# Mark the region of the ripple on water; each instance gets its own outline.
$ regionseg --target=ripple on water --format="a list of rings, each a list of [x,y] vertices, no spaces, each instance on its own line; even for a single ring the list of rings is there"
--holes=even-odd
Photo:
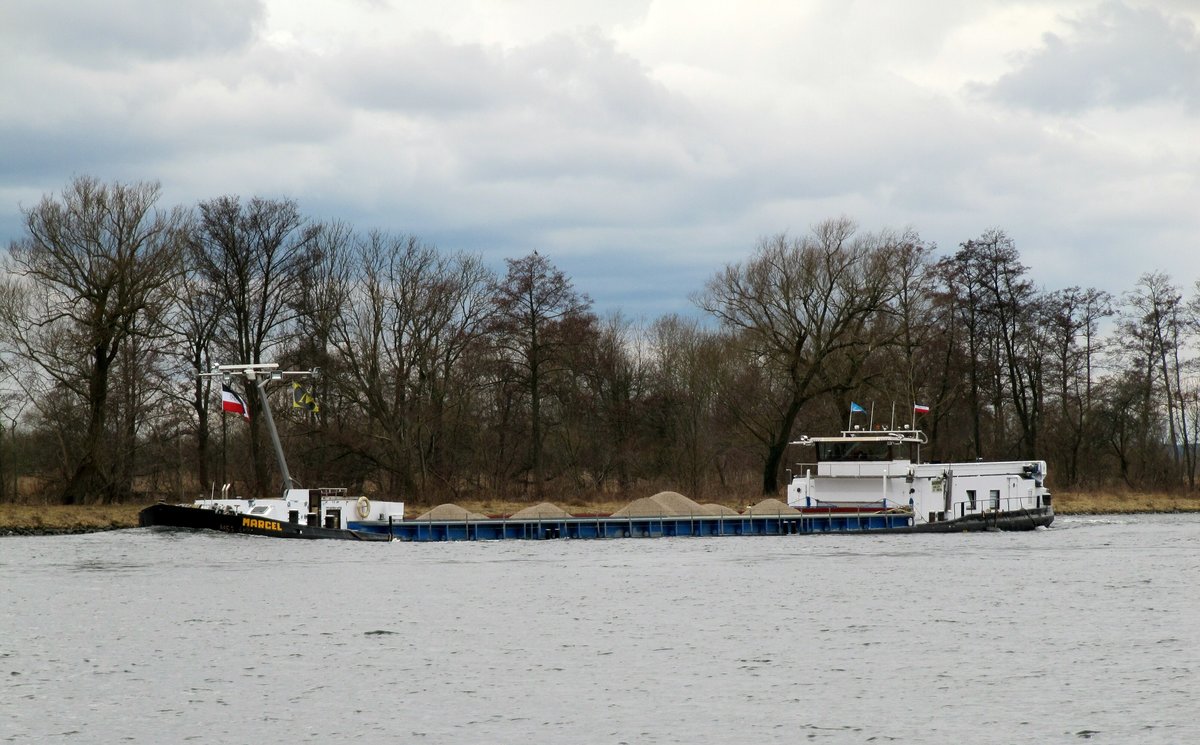
[[[7,612],[0,615],[0,672],[11,695],[0,698],[0,742],[29,742],[63,737],[84,741],[363,741],[616,743],[831,742],[1200,742],[1193,712],[1200,675],[1200,595],[1195,590],[1200,519],[1137,516],[1117,519],[1060,518],[1050,530],[1018,534],[683,539],[432,545],[312,543],[133,531],[77,537],[0,539],[0,580]]]

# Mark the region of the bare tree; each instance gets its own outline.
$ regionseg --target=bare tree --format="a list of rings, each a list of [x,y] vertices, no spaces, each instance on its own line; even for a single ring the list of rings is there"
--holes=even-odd
[[[191,265],[175,284],[174,302],[167,321],[173,340],[170,352],[175,359],[176,384],[172,389],[175,400],[186,406],[190,413],[195,442],[195,463],[197,484],[205,488],[213,483],[212,467],[210,415],[213,397],[213,377],[199,377],[200,373],[209,372],[218,361],[215,356],[214,339],[224,303],[217,285],[212,278],[199,271]],[[220,474],[222,481],[227,478],[223,451]],[[188,241],[197,239],[193,233]]]
[[[1101,385],[1097,397],[1097,428],[1108,447],[1109,452],[1116,459],[1117,475],[1127,487],[1134,488],[1140,483],[1148,483],[1147,475],[1155,469],[1153,461],[1158,460],[1153,452],[1147,453],[1144,445],[1147,417],[1153,417],[1153,413],[1147,414],[1141,406],[1145,390],[1145,369],[1133,367],[1118,372]]]
[[[34,207],[23,211],[26,235],[10,247],[6,264],[16,284],[12,303],[6,304],[7,341],[25,358],[80,403],[87,413],[77,452],[66,452],[71,472],[61,492],[64,503],[123,498],[130,492],[129,473],[114,474],[112,453],[133,448],[124,431],[113,441],[109,430],[110,376],[115,361],[128,340],[157,334],[170,283],[179,273],[184,213],[178,209],[159,211],[156,206],[161,191],[157,183],[104,184],[91,177],[78,177],[56,197],[46,196]]]
[[[471,383],[464,383],[463,364],[481,344],[492,308],[489,293],[492,277],[477,257],[464,254],[445,256],[413,237],[373,233],[358,243],[354,253],[356,269],[347,303],[332,325],[331,343],[347,377],[340,393],[366,415],[370,437],[350,446],[395,478],[397,491],[427,486],[430,479],[449,483],[458,459],[446,451],[456,445],[465,450],[470,433],[463,431],[467,422],[478,424],[467,399]]]
[[[1099,323],[1113,312],[1111,295],[1105,291],[1073,287],[1051,293],[1046,297],[1047,357],[1053,361],[1049,375],[1055,382],[1058,410],[1054,430],[1060,444],[1055,454],[1061,469],[1061,484],[1074,485],[1080,481],[1080,459],[1095,452],[1088,440],[1089,428],[1095,413],[1093,366],[1097,355],[1101,350],[1097,337]]]
[[[1021,263],[1014,242],[1001,230],[989,230],[978,239],[965,242],[962,248],[979,279],[982,290],[982,308],[990,320],[991,342],[1001,363],[1001,372],[993,388],[993,406],[999,421],[1006,387],[1020,428],[1020,438],[1017,450],[1021,457],[1036,457],[1044,396],[1044,378],[1042,364],[1044,353],[1042,300],[1034,284],[1026,276],[1028,268]]]
[[[570,389],[575,395],[563,415],[573,425],[562,429],[575,436],[566,443],[577,481],[581,486],[592,485],[602,489],[613,479],[622,491],[632,485],[644,445],[641,441],[640,415],[646,392],[648,369],[643,354],[640,330],[618,312],[605,317],[588,343],[581,344],[573,364],[576,372],[569,377]]]
[[[253,198],[244,204],[235,196],[226,196],[200,203],[198,228],[193,246],[192,258],[203,277],[215,287],[223,300],[215,337],[223,351],[239,363],[260,363],[287,340],[295,318],[295,296],[302,291],[301,279],[314,259],[313,244],[321,228],[305,220],[294,201]],[[271,493],[266,454],[262,441],[261,418],[252,415],[250,422],[250,446],[256,492],[261,496]],[[250,396],[252,411],[257,403]]]
[[[821,223],[805,239],[791,239],[781,234],[761,242],[750,261],[728,266],[708,282],[705,292],[696,298],[700,307],[717,317],[724,326],[738,333],[750,355],[773,379],[778,398],[770,402],[774,415],[758,423],[754,435],[765,449],[762,486],[764,494],[776,493],[782,458],[801,407],[820,395],[850,391],[857,383],[862,367],[878,343],[873,327],[881,310],[893,299],[897,289],[891,273],[896,247],[870,234],[856,236],[857,226],[846,217]]]
[[[913,229],[896,236],[884,236],[885,242],[893,247],[894,258],[891,278],[895,285],[894,300],[888,308],[894,331],[890,335],[894,340],[893,347],[896,353],[897,367],[904,372],[900,399],[908,403],[931,400],[927,397],[932,391],[927,383],[931,366],[928,356],[924,353],[936,328],[933,321],[933,275],[928,260],[933,247],[924,243]]]
[[[18,496],[16,485],[18,474],[15,453],[17,425],[30,399],[21,393],[15,375],[17,368],[0,345],[0,502],[5,502]],[[0,309],[6,305],[6,296],[12,285],[0,284]],[[1,309],[0,318],[4,317]]]
[[[277,424],[295,463],[291,475],[300,477],[301,483],[316,483],[318,478],[360,489],[367,478],[367,463],[360,457],[354,457],[352,442],[358,439],[357,412],[349,407],[338,382],[345,379],[346,372],[335,350],[336,329],[343,315],[349,311],[354,287],[358,276],[357,238],[349,224],[335,221],[319,224],[311,246],[311,259],[301,267],[297,282],[301,291],[292,293],[288,300],[295,318],[294,329],[286,346],[275,354],[278,361],[287,367],[305,369],[319,368],[322,373],[305,381],[303,385],[319,404],[310,410],[285,401],[286,413]]]
[[[960,250],[953,255],[942,259],[935,266],[939,287],[935,294],[940,312],[939,324],[943,338],[942,381],[938,404],[943,404],[953,388],[951,381],[955,376],[950,371],[961,361],[966,380],[961,383],[966,390],[966,401],[970,426],[971,457],[982,458],[984,452],[983,413],[984,381],[994,376],[995,361],[986,354],[986,320],[982,311],[983,295],[982,280],[969,252]],[[944,419],[945,405],[935,411],[933,446],[936,451],[940,446],[940,440],[937,436],[937,426]]]
[[[507,260],[508,273],[494,288],[497,311],[492,328],[498,346],[519,389],[528,396],[530,431],[528,467],[535,497],[541,498],[544,484],[543,459],[544,433],[544,390],[551,377],[566,369],[564,353],[582,342],[594,332],[595,318],[590,311],[591,299],[575,291],[569,279],[546,258],[535,251],[521,259]]]
[[[1194,486],[1195,471],[1191,443],[1195,433],[1189,430],[1183,388],[1181,355],[1186,333],[1186,311],[1180,291],[1165,273],[1153,272],[1141,275],[1134,290],[1127,294],[1128,311],[1122,325],[1130,341],[1129,347],[1136,352],[1135,362],[1145,370],[1142,406],[1144,421],[1148,424],[1155,419],[1151,411],[1159,405],[1163,406],[1169,439],[1169,452],[1177,474],[1186,474],[1190,488]],[[1155,447],[1159,441],[1159,435],[1147,426],[1144,435],[1147,448]]]
[[[656,472],[681,484],[694,499],[704,492],[708,480],[714,476],[719,480],[726,474],[721,461],[729,447],[731,438],[721,416],[721,397],[724,380],[737,365],[737,351],[729,335],[703,329],[698,320],[671,315],[659,319],[651,329],[652,364],[648,382],[651,404],[647,413],[652,428],[650,446],[659,454],[654,465]]]
[[[991,440],[991,451],[1002,452],[1015,451],[1023,457],[1033,457],[1037,449],[1045,391],[1044,351],[1046,347],[1043,298],[1032,283],[1012,241],[1003,231],[994,229],[963,243],[954,255],[939,262],[937,270],[941,286],[938,300],[950,309],[950,333],[960,337],[966,369],[966,382],[975,458],[985,455],[984,440]],[[1013,422],[1009,417],[1015,417],[1017,437],[1012,443],[1008,434]],[[990,438],[985,436],[985,416],[990,424]]]

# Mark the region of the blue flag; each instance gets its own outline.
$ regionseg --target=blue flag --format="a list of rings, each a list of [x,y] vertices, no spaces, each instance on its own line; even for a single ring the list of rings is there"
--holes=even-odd
[[[850,413],[866,413],[865,410],[861,406],[854,402],[851,402],[850,407]]]

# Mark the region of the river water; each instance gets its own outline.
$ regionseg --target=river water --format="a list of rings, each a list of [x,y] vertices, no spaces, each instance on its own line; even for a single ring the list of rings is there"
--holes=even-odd
[[[423,742],[428,743],[1077,743],[1185,743],[1200,742],[1200,518],[1193,516],[1059,518],[1048,531],[951,535],[819,536],[432,544],[313,542],[141,529],[77,536],[0,538],[0,742],[163,743]]]

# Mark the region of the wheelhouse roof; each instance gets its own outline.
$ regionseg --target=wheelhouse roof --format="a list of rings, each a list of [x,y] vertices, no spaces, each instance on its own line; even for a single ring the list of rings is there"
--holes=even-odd
[[[925,444],[927,439],[924,433],[918,430],[851,430],[842,432],[839,436],[811,437],[806,435],[789,444],[800,445],[811,445],[819,443],[887,443],[891,444],[906,443]]]

